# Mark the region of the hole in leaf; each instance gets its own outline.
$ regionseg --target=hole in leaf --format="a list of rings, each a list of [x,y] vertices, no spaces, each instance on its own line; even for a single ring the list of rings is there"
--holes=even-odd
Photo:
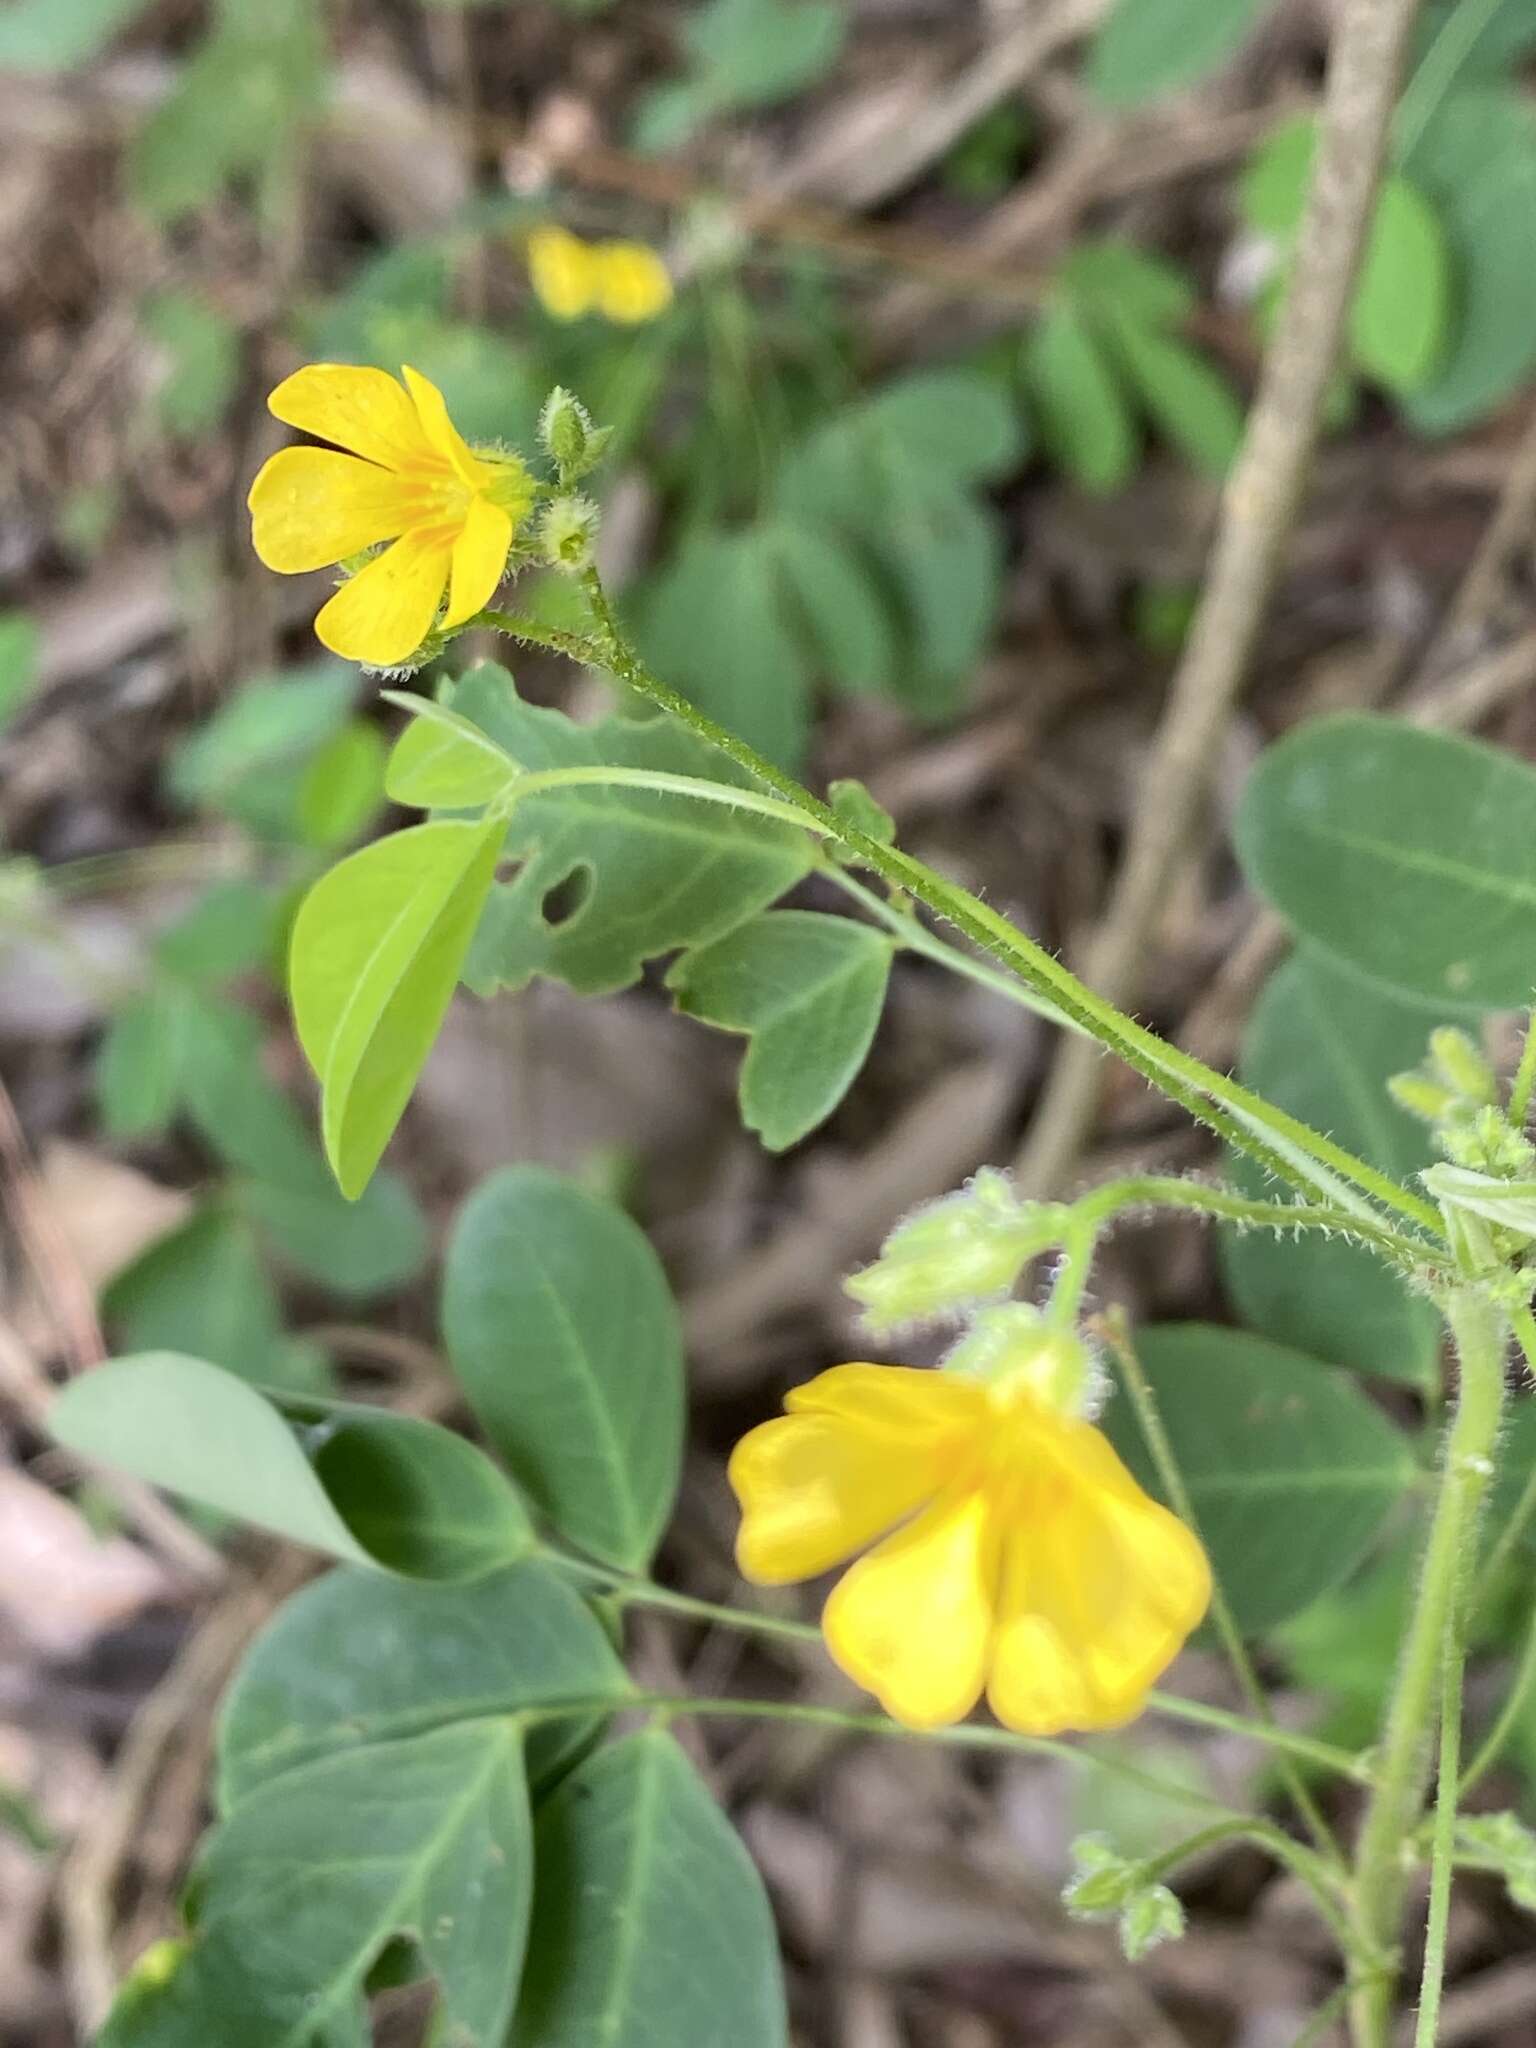
[[[587,864],[579,864],[546,891],[541,904],[541,917],[548,927],[556,929],[569,922],[584,908],[592,893],[594,874]]]

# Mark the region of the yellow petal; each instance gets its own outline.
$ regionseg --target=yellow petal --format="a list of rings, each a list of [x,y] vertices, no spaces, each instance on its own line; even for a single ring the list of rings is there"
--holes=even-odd
[[[316,635],[331,651],[374,668],[387,668],[405,661],[421,644],[433,623],[449,574],[455,530],[448,526],[410,531],[348,580],[321,610],[315,622]]]
[[[287,424],[388,468],[402,468],[433,453],[408,395],[396,380],[381,369],[346,365],[321,364],[304,367],[283,381],[268,397],[270,412]]]
[[[254,550],[265,566],[281,573],[299,573],[336,563],[379,542],[396,537],[421,517],[420,493],[396,473],[331,449],[295,447],[282,450],[261,467],[248,495]]]
[[[1208,1606],[1210,1568],[1194,1533],[1141,1491],[1100,1433],[1083,1424],[1067,1424],[1046,1461],[1048,1468],[1018,1493],[1005,1543],[1000,1615],[989,1698],[998,1719],[1021,1732],[1044,1735],[1117,1726],[1132,1718]]]
[[[793,1414],[760,1425],[738,1443],[730,1461],[729,1479],[744,1512],[736,1552],[742,1574],[758,1584],[785,1584],[815,1576],[856,1553],[932,1499],[945,1481],[939,1450],[905,1449],[883,1433],[872,1433],[831,1415]]]
[[[422,432],[437,455],[448,462],[455,474],[472,490],[480,489],[489,479],[489,470],[473,454],[452,424],[443,395],[432,382],[407,365],[401,372],[417,414]]]
[[[453,548],[449,600],[443,623],[445,627],[457,626],[480,610],[487,603],[505,573],[514,524],[508,513],[481,496],[472,499],[465,524]]]
[[[613,241],[597,245],[591,252],[595,268],[595,296],[598,310],[612,322],[629,325],[641,324],[658,316],[672,303],[673,289],[670,275],[658,254],[644,244],[628,241]]]
[[[874,1694],[892,1717],[912,1727],[932,1728],[962,1719],[980,1696],[990,1656],[996,1571],[993,1519],[986,1495],[979,1491],[957,1491],[939,1501],[851,1568],[829,1597],[821,1625],[832,1657],[851,1678]]]
[[[598,284],[598,268],[592,248],[559,226],[535,230],[529,237],[526,253],[530,282],[535,294],[547,312],[557,320],[572,321],[593,310]]]
[[[825,1413],[924,1444],[937,1432],[976,1431],[988,1427],[992,1408],[981,1383],[932,1370],[854,1362],[831,1368],[789,1392],[784,1404],[789,1413]]]

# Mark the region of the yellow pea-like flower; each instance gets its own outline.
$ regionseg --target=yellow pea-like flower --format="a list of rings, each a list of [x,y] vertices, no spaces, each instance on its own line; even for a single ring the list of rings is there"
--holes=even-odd
[[[786,1414],[752,1429],[732,1454],[729,1478],[743,1510],[737,1561],[748,1580],[774,1586],[814,1577],[864,1551],[834,1588],[824,1610],[822,1629],[833,1659],[897,1720],[920,1729],[963,1719],[984,1694],[1002,1724],[1032,1736],[1112,1728],[1130,1720],[1207,1609],[1211,1583],[1206,1555],[1193,1532],[1141,1490],[1097,1427],[1054,1404],[1040,1382],[852,1362],[824,1372],[786,1397]]]
[[[673,288],[667,268],[655,251],[643,244],[631,241],[610,241],[596,245],[592,252],[597,265],[596,308],[610,321],[624,325],[639,325],[656,318],[672,304]]]
[[[658,317],[673,301],[673,287],[667,268],[655,251],[640,242],[621,240],[588,243],[560,226],[545,226],[530,234],[526,252],[530,283],[543,308],[556,320],[572,321],[594,312],[619,325],[639,325]]]
[[[594,310],[598,296],[599,272],[594,248],[562,227],[548,226],[535,230],[528,238],[526,253],[529,276],[533,291],[547,312],[558,321],[573,321]]]
[[[463,624],[486,604],[504,574],[514,534],[532,506],[532,479],[518,458],[472,452],[452,424],[441,392],[408,365],[399,380],[376,368],[321,363],[297,371],[273,391],[267,404],[276,418],[331,445],[286,448],[263,464],[249,492],[253,545],[264,565],[281,573],[301,573],[336,564],[386,541],[391,544],[347,579],[315,618],[316,636],[333,652],[375,668],[395,667],[417,651],[433,627]]]

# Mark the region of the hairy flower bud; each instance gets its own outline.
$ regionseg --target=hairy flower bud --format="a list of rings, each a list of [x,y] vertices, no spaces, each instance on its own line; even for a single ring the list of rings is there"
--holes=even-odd
[[[846,1291],[863,1306],[865,1325],[879,1334],[913,1322],[954,1316],[1009,1291],[1029,1259],[1059,1243],[1065,1210],[1060,1205],[1019,1202],[1005,1173],[984,1168],[963,1190],[917,1210],[888,1237],[876,1262],[845,1280]]]

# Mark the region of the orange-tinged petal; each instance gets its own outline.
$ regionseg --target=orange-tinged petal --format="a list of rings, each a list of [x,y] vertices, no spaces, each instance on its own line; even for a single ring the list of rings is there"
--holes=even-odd
[[[816,1576],[860,1550],[930,1501],[945,1482],[944,1462],[939,1449],[894,1454],[890,1438],[864,1431],[835,1416],[793,1413],[758,1426],[738,1443],[730,1461],[729,1478],[743,1511],[736,1553],[743,1575],[758,1584],[785,1584]]]
[[[629,241],[614,241],[598,244],[591,252],[595,273],[595,296],[597,308],[606,318],[619,324],[637,325],[658,317],[672,303],[673,289],[669,272],[656,252],[643,244]]]
[[[269,459],[258,472],[248,496],[254,550],[266,567],[281,573],[299,573],[334,564],[381,541],[395,538],[420,517],[420,494],[394,472],[331,449],[292,446]]]
[[[485,465],[473,454],[452,423],[441,391],[429,380],[407,364],[401,372],[419,421],[421,431],[436,454],[450,465],[456,475],[473,491],[489,481],[490,473]]]
[[[831,1654],[844,1672],[872,1693],[895,1719],[917,1728],[939,1727],[963,1718],[980,1696],[990,1658],[996,1574],[995,1520],[985,1493],[969,1490],[951,1492],[853,1566],[835,1588],[826,1605],[822,1627]]]
[[[526,254],[531,285],[541,304],[552,317],[563,322],[578,319],[593,309],[598,285],[598,269],[594,249],[564,229],[552,226],[535,230],[529,237]]]
[[[461,534],[453,547],[449,601],[444,620],[445,627],[457,626],[484,607],[504,575],[514,527],[510,514],[482,496],[472,499]]]
[[[347,581],[321,610],[314,624],[317,636],[332,652],[372,667],[387,668],[405,661],[421,644],[432,625],[449,576],[455,530],[450,526],[410,531]]]
[[[1140,1712],[1147,1694],[1204,1613],[1211,1593],[1209,1565],[1194,1533],[1139,1489],[1104,1438],[1086,1424],[1063,1424],[1059,1442],[1018,1498],[1005,1541],[999,1620],[989,1698],[998,1719],[1021,1732],[1041,1735],[1118,1726]]]
[[[278,385],[267,401],[272,414],[287,424],[387,468],[401,468],[434,455],[410,398],[397,380],[379,368],[318,363],[299,370]]]
[[[785,1395],[785,1409],[792,1413],[825,1413],[920,1444],[928,1443],[936,1433],[976,1432],[989,1426],[992,1410],[986,1391],[979,1382],[927,1369],[860,1363],[832,1367]]]

